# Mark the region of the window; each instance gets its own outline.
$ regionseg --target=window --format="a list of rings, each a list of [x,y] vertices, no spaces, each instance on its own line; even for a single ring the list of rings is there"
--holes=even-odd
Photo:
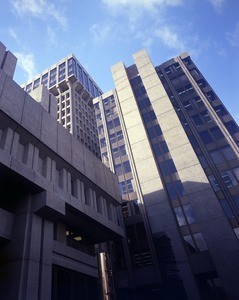
[[[190,101],[186,101],[184,102],[184,106],[186,110],[186,111],[190,111],[193,110],[193,106],[192,106]]]
[[[194,213],[192,209],[191,204],[185,204],[187,205],[183,205],[183,209],[187,220],[189,224],[195,223],[196,221]]]
[[[205,123],[209,123],[212,122],[212,119],[208,111],[206,110],[200,113],[200,114]]]
[[[198,115],[195,115],[191,117],[195,126],[198,126],[203,124],[201,117],[197,114]]]
[[[219,191],[220,189],[219,185],[215,177],[213,176],[215,175],[211,175],[209,176],[208,177],[208,178],[212,186],[214,191]]]
[[[209,153],[215,164],[218,164],[224,161],[224,159],[220,151],[218,150],[212,150],[214,151],[210,151]]]
[[[228,160],[236,158],[236,156],[234,152],[230,146],[228,145],[223,147],[222,146],[221,150],[225,158]]]
[[[158,144],[153,144],[152,147],[153,145],[153,149],[156,156],[160,156],[162,153],[160,148]]]
[[[163,162],[162,162],[159,164],[160,168],[161,171],[163,176],[167,176],[171,174],[176,173],[177,171],[174,164],[172,159],[168,160],[167,160]]]
[[[178,208],[174,208],[174,210],[179,226],[182,226],[187,224],[186,221],[185,217],[183,213],[183,211],[181,207],[176,207]]]
[[[170,198],[172,200],[177,198],[177,196],[176,192],[172,183],[166,183],[166,188]]]
[[[233,121],[228,121],[230,122],[225,123],[225,125],[230,134],[234,134],[238,132],[239,132],[239,129],[237,124]]]
[[[131,172],[131,168],[129,162],[130,161],[125,161],[124,163],[123,161],[123,165],[124,173],[126,173]]]
[[[227,112],[223,105],[219,105],[219,106],[214,107],[215,112],[219,115],[218,116],[222,117],[228,114],[227,113]]]
[[[169,152],[169,150],[165,141],[161,141],[163,142],[160,142],[160,144],[163,154],[165,154]]]
[[[232,218],[234,215],[228,203],[225,199],[220,199],[219,201],[225,214],[226,214],[227,218]]]
[[[224,182],[228,188],[233,186],[237,185],[236,179],[235,178],[232,172],[233,171],[228,171],[230,170],[222,172],[221,171],[221,176],[224,181]]]
[[[116,128],[119,124],[120,126],[119,118],[118,117],[113,120],[114,121],[114,125]]]
[[[40,82],[40,78],[36,79],[34,82],[33,89],[37,88],[39,86]]]
[[[199,135],[201,139],[204,144],[207,144],[213,141],[211,136],[208,131],[202,131],[204,132],[200,132]]]
[[[103,139],[100,139],[100,145],[101,147],[105,147],[106,145],[106,143],[105,138],[101,138]]]
[[[220,129],[218,128],[220,127],[214,127],[210,129],[210,131],[213,137],[217,140],[218,140],[224,137]]]
[[[174,181],[174,183],[178,196],[181,197],[185,194],[184,188],[180,180],[176,180],[178,181]]]

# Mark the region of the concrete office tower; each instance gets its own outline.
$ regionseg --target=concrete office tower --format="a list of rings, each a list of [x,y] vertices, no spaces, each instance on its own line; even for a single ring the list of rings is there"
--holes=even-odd
[[[71,54],[32,79],[22,86],[27,93],[33,93],[35,89],[41,85],[45,86],[57,99],[58,102],[57,107],[57,120],[71,133],[83,143],[98,157],[100,157],[100,152],[98,142],[98,138],[93,107],[92,100],[95,97],[103,93],[73,54]]]
[[[133,289],[140,295],[148,292],[154,300],[160,296],[164,299],[186,299],[180,281],[181,276],[188,299],[239,299],[239,222],[239,170],[238,149],[239,131],[238,126],[189,56],[185,53],[154,68],[146,52],[142,50],[134,54],[134,65],[127,67],[121,62],[112,67],[115,89],[94,99],[102,155],[110,168],[117,174],[124,201],[123,208],[127,238],[127,243],[123,244],[125,252],[129,254],[130,260],[123,260],[123,249],[116,247],[119,257],[122,257],[122,265],[118,265],[118,287],[126,299],[132,299],[128,296]],[[177,279],[178,293],[173,285]],[[128,278],[124,263],[128,264]]]
[[[102,299],[99,282],[99,273],[95,245],[104,242],[123,236],[123,228],[121,224],[121,199],[119,194],[117,177],[86,147],[70,133],[35,100],[11,79],[13,66],[8,71],[5,64],[1,62],[0,75],[0,227],[0,298],[4,300],[15,299],[44,300]],[[5,48],[1,46],[0,57],[6,57]]]

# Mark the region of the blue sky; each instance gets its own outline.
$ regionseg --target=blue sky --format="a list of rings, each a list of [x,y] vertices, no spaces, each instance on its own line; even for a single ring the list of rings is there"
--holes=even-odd
[[[82,64],[105,93],[113,87],[110,67],[119,61],[123,61],[127,67],[133,63],[132,54],[143,48],[147,50],[154,64],[159,64],[186,51],[189,53],[203,74],[236,120],[239,122],[239,0],[233,0],[0,0],[0,39],[6,47],[18,57],[18,63],[14,79],[20,85],[70,53],[74,53]]]

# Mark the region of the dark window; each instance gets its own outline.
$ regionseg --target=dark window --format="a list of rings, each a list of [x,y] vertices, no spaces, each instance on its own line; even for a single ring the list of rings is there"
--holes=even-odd
[[[203,119],[205,123],[209,123],[212,122],[212,119],[208,111],[206,110],[200,113],[200,114]]]
[[[222,146],[221,150],[225,158],[228,160],[236,158],[236,156],[234,152],[230,146],[228,145],[223,147]]]
[[[156,116],[153,110],[152,109],[149,113],[149,116],[151,120],[152,121],[156,119]]]
[[[165,154],[169,152],[169,150],[165,141],[161,141],[163,142],[160,142],[160,144],[163,154]]]
[[[210,129],[210,131],[212,135],[216,140],[220,139],[224,137],[220,129],[218,128],[220,127],[214,127]]]
[[[162,153],[160,148],[158,144],[153,144],[153,149],[156,156],[160,156]]]
[[[237,124],[233,121],[228,121],[230,122],[225,123],[225,125],[230,134],[234,134],[238,132],[239,132],[239,129]]]
[[[203,124],[202,120],[198,114],[196,115],[195,115],[191,117],[196,127],[197,126],[202,125]]]
[[[114,121],[114,125],[116,128],[119,124],[120,126],[119,118],[115,118]]]
[[[212,150],[214,151],[210,151],[209,153],[215,164],[218,164],[224,161],[224,159],[220,151],[218,150]]]
[[[170,199],[172,200],[177,198],[177,196],[176,192],[172,183],[166,183],[166,188],[168,192]]]
[[[191,204],[185,204],[187,205],[183,205],[183,209],[187,220],[189,224],[195,223],[196,221],[194,213],[192,209]]]
[[[225,199],[220,199],[219,201],[223,209],[223,210],[225,213],[227,217],[227,218],[231,218],[235,216],[234,215],[228,203]]]
[[[124,173],[132,172],[131,171],[131,170],[130,166],[129,161],[125,161],[124,163],[123,161],[123,165]]]
[[[174,181],[174,183],[178,196],[181,197],[185,194],[184,188],[180,180],[176,180],[178,181]]]
[[[223,105],[219,105],[219,106],[214,107],[215,112],[220,116],[222,117],[223,116],[227,115],[227,112]]]
[[[192,106],[190,101],[186,101],[183,103],[186,110],[186,111],[190,111],[193,110],[193,106]]]
[[[212,138],[208,131],[204,131],[199,133],[201,139],[204,144],[208,144],[208,143],[212,142]]]
[[[162,132],[160,127],[158,124],[154,126],[157,137],[158,136],[162,135]]]

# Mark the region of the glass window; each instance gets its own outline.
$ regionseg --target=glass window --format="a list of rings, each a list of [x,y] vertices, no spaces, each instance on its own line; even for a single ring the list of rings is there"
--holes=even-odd
[[[25,91],[26,89],[27,94],[28,93],[30,92],[32,87],[32,83],[31,83],[27,85]]]
[[[227,115],[227,112],[223,105],[219,105],[219,106],[214,107],[215,112],[220,116],[222,117],[223,116]]]
[[[193,106],[192,106],[190,101],[186,101],[183,103],[186,110],[186,111],[190,111],[193,110]]]
[[[104,130],[103,125],[100,125],[98,128],[98,130],[99,134],[105,133],[104,132]]]
[[[43,75],[42,74],[42,78],[41,81],[42,79],[41,84],[45,86],[46,86],[48,82],[48,73],[47,73]]]
[[[239,167],[237,167],[233,169],[233,172],[239,182]]]
[[[203,168],[207,168],[208,166],[207,162],[203,154],[199,154],[198,157],[199,160]]]
[[[177,196],[176,192],[172,183],[166,183],[166,188],[170,198],[172,200],[177,198]]]
[[[131,172],[131,168],[129,162],[130,161],[127,161],[123,162],[123,168],[125,173]]]
[[[116,127],[121,124],[120,123],[118,116],[117,118],[116,118],[112,121],[114,121],[114,126]]]
[[[125,145],[121,145],[119,148],[121,156],[126,155],[126,152]]]
[[[116,166],[115,164],[115,172],[118,176],[123,174],[123,172],[121,164],[117,164]]]
[[[150,139],[152,139],[156,137],[156,134],[154,130],[154,127],[150,127],[149,129],[148,127],[148,131],[147,129]]]
[[[89,84],[88,77],[86,73],[86,72],[83,71],[83,83],[85,88],[89,91]]]
[[[203,131],[199,133],[199,135],[201,139],[204,144],[207,144],[213,141],[211,136],[208,131]]]
[[[176,207],[178,208],[174,208],[174,210],[179,226],[182,226],[187,224],[186,221],[185,217],[183,213],[183,211],[181,207]]]
[[[236,156],[234,152],[230,146],[228,145],[226,146],[225,146],[221,148],[220,148],[225,158],[228,160],[236,158]]]
[[[239,195],[236,195],[232,196],[233,199],[238,208],[239,208]]]
[[[209,110],[206,110],[200,113],[200,114],[205,123],[209,123],[212,122],[212,119],[208,111]]]
[[[196,126],[202,125],[203,123],[201,118],[198,114],[196,115],[195,115],[191,117],[193,121],[193,122],[195,125]]]
[[[220,129],[218,129],[220,128],[216,126],[216,127],[211,128],[210,131],[213,137],[217,140],[218,140],[224,137]]]
[[[106,143],[105,138],[101,138],[103,139],[100,139],[100,145],[101,147],[105,147],[106,145]]]
[[[36,79],[34,82],[33,89],[37,88],[40,84],[40,78]]]
[[[211,175],[209,176],[208,177],[208,178],[214,190],[215,191],[219,191],[220,189],[219,185],[215,177],[213,176],[215,175]]]
[[[228,188],[233,186],[237,184],[236,180],[232,172],[233,171],[228,171],[230,170],[222,172],[221,171],[221,176],[224,181],[224,182]]]
[[[147,112],[143,114],[142,113],[142,117],[145,123],[146,123],[150,122],[150,118]]]
[[[185,191],[183,186],[180,180],[176,180],[178,181],[174,181],[174,183],[178,196],[181,197],[185,194]]]
[[[76,73],[76,62],[74,58],[70,58],[69,60],[68,58],[68,76],[69,76]]]
[[[192,209],[191,204],[185,204],[187,205],[183,205],[183,209],[187,220],[189,224],[195,223],[196,221],[194,213]]]
[[[160,156],[162,154],[161,151],[161,150],[158,144],[153,144],[152,147],[153,145],[153,149],[156,156]]]
[[[152,110],[150,111],[149,112],[149,116],[151,121],[152,121],[156,120],[156,116],[154,111]]]
[[[232,218],[234,215],[228,203],[225,199],[220,199],[219,201],[221,205],[223,210],[225,213],[227,217],[228,218]]]
[[[165,141],[161,141],[160,144],[163,154],[165,154],[169,152],[169,150]]]
[[[238,132],[239,132],[239,129],[237,124],[233,121],[228,121],[230,122],[225,123],[225,125],[230,134],[234,134]]]
[[[158,136],[162,135],[162,132],[160,127],[158,124],[154,126],[157,137]]]
[[[81,66],[77,64],[77,70],[78,78],[81,83],[83,83],[83,79],[82,68]]]
[[[209,153],[215,164],[218,164],[224,161],[224,159],[220,151],[218,150],[212,150],[214,151],[210,151]]]
[[[202,233],[195,233],[197,234],[193,234],[194,239],[199,250],[202,251],[206,251],[208,249],[204,239]]]
[[[184,236],[183,238],[186,244],[188,249],[189,249],[190,253],[195,253],[196,251],[196,247],[191,235],[186,235],[188,236]]]

